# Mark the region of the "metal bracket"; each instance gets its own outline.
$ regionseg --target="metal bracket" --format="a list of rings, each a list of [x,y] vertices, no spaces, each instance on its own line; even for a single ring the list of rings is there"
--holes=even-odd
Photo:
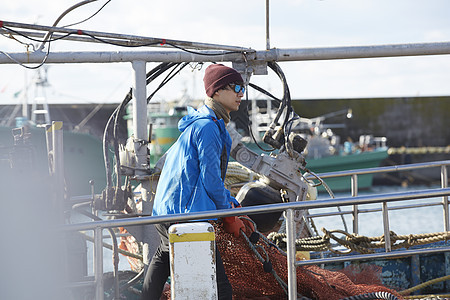
[[[255,55],[253,53],[249,56],[247,56],[245,61],[242,61],[232,62],[232,67],[239,72],[242,76],[246,85],[249,83],[252,74],[257,75],[267,75],[268,73],[267,66],[267,62],[265,61],[259,60],[255,60],[254,58],[250,59],[250,57]]]

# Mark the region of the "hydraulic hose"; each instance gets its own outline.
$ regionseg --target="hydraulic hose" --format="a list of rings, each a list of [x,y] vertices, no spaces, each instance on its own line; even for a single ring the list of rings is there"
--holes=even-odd
[[[112,172],[110,164],[109,154],[109,150],[111,130],[111,126],[113,126],[112,133],[112,137],[114,149],[116,164],[116,168],[117,178],[116,182],[119,186],[121,176],[120,169],[120,165],[118,149],[119,141],[118,137],[120,130],[120,118],[123,113],[126,106],[132,99],[132,91],[130,90],[127,94],[124,99],[121,103],[114,111],[109,118],[105,127],[103,138],[103,150],[105,167],[106,177],[106,190],[109,190],[112,186]],[[146,83],[147,85],[159,76],[170,68],[179,65],[179,63],[162,63],[157,66],[147,73],[146,78]],[[158,89],[162,87],[169,80],[167,80],[161,84]],[[149,101],[151,97],[147,98],[147,102]]]

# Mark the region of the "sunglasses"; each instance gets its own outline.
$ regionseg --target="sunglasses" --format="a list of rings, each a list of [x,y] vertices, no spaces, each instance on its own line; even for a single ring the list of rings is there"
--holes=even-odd
[[[242,93],[245,93],[245,87],[243,85],[237,84],[229,84],[229,86],[234,92],[238,93],[242,91]]]

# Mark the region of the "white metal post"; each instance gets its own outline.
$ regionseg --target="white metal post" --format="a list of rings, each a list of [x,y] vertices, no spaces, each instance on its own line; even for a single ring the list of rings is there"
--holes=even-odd
[[[388,209],[387,202],[382,202],[382,210],[383,220],[384,232],[385,244],[385,248],[386,252],[391,252],[392,249],[391,248],[390,231],[389,224],[389,218],[388,213],[389,213]]]
[[[289,209],[285,212],[286,222],[287,248],[287,257],[288,279],[288,300],[297,300],[297,287],[296,268],[295,264],[296,260],[296,255],[295,237],[296,235],[294,221],[294,209]]]
[[[358,234],[359,230],[358,205],[353,205],[353,209],[352,213],[353,219],[353,232],[354,234]],[[351,177],[351,191],[352,197],[357,197],[358,193],[358,178],[356,174],[353,174]]]
[[[146,65],[145,61],[133,61],[132,64],[134,77],[133,98],[133,130],[135,139],[138,140],[136,147],[136,152],[138,168],[138,173],[140,168],[141,170],[143,164],[147,164],[147,159],[146,157],[147,153],[146,146],[139,142],[139,140],[144,141],[148,141],[147,122],[147,112],[146,89]]]
[[[134,143],[136,155],[137,165],[136,175],[146,175],[146,172],[141,170],[147,168],[147,146],[146,142],[148,141],[147,118],[146,76],[146,61],[138,60],[132,62],[134,78],[133,97],[133,130],[135,141]],[[143,261],[146,266],[148,264],[159,243],[159,237],[153,225],[148,225],[143,227],[143,235],[142,239],[143,245]],[[142,214],[151,214],[153,205],[150,193],[151,189],[150,181],[148,180],[141,181],[142,209]]]
[[[94,267],[95,289],[95,300],[103,300],[104,298],[103,272],[103,240],[102,233],[103,231],[101,227],[96,227],[94,230]]]
[[[218,298],[217,289],[216,274],[215,251],[215,235],[213,226],[205,222],[197,222],[193,223],[179,224],[172,225],[169,229],[170,253],[171,285],[171,299],[205,299],[214,300]]]
[[[448,196],[443,196],[443,209],[444,225],[445,231],[449,231],[450,226],[449,221],[449,205]],[[441,187],[443,188],[447,188],[448,186],[448,179],[447,166],[443,165],[442,167],[441,165]]]

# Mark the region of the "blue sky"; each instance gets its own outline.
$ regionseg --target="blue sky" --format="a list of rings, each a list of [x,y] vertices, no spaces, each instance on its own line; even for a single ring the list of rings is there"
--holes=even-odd
[[[319,47],[434,42],[450,42],[450,2],[443,0],[379,0],[375,1],[363,0],[271,0],[270,5],[270,31],[271,47],[284,48]],[[75,28],[164,38],[249,47],[258,50],[264,50],[266,46],[265,31],[265,0],[235,1],[204,1],[196,0],[150,1],[138,0],[132,1],[112,0],[97,16]],[[450,55],[435,56],[292,62],[279,63],[286,75],[293,99],[426,96],[450,95]],[[45,95],[49,102],[117,102],[122,100],[132,83],[131,63],[114,64],[50,65],[47,70],[50,85]],[[1,20],[50,26],[62,12],[79,1],[36,1],[14,0],[2,4]],[[35,73],[16,65],[2,65],[0,75],[0,104],[18,101],[21,96],[14,98],[14,94],[30,84]],[[157,94],[156,99],[171,100],[180,97],[184,90],[192,98],[203,98],[202,71],[186,70]],[[92,44],[59,41],[52,43],[52,51],[78,51],[99,50],[124,51],[129,49]],[[73,11],[58,24],[67,25],[89,16],[107,1],[98,1]],[[271,74],[267,76],[253,76],[251,81],[280,96],[281,85],[275,75]],[[25,52],[25,46],[0,35],[0,50],[7,52]],[[32,101],[40,93],[29,89],[28,100]],[[258,93],[250,90],[250,97],[259,97]],[[155,65],[148,63],[147,70]]]

